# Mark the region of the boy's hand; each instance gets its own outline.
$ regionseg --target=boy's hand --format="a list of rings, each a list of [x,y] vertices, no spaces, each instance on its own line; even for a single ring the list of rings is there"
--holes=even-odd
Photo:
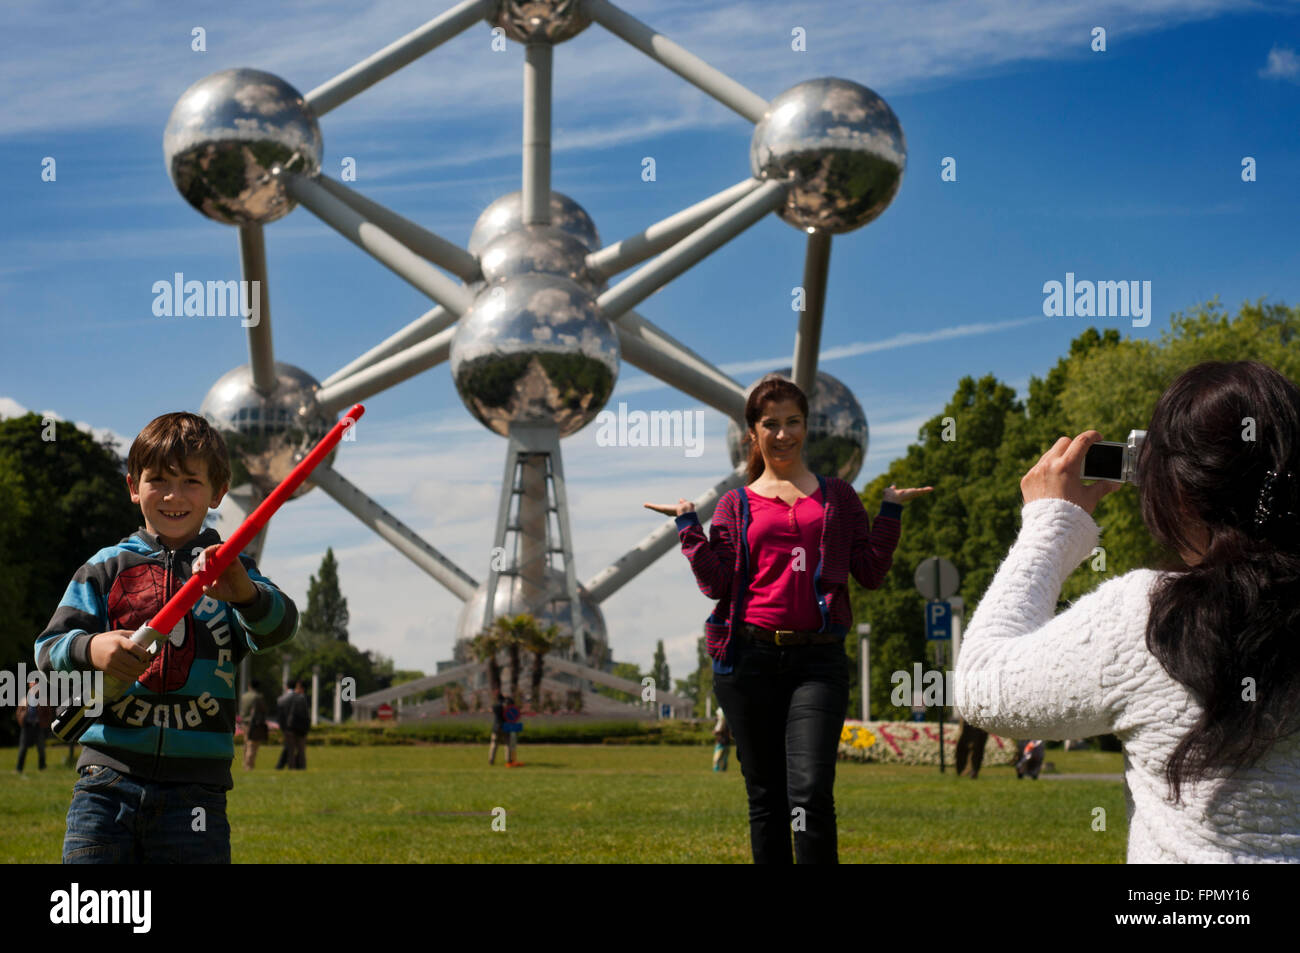
[[[147,650],[131,641],[132,630],[113,630],[94,635],[89,642],[88,653],[93,666],[128,686],[132,685],[151,663],[152,657]]]
[[[214,584],[204,587],[204,594],[220,601],[239,603],[248,603],[257,596],[257,588],[248,575],[240,560],[235,558]],[[215,544],[206,548],[194,561],[194,572],[201,572],[209,559],[213,557],[219,546]]]

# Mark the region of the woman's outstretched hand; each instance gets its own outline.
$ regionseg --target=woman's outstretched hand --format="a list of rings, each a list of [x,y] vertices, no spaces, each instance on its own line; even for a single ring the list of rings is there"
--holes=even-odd
[[[1025,503],[1044,498],[1059,498],[1075,503],[1091,515],[1102,497],[1120,488],[1123,484],[1107,481],[1099,481],[1085,486],[1081,476],[1084,458],[1090,446],[1101,439],[1101,434],[1095,430],[1082,433],[1072,439],[1063,435],[1021,479],[1022,495]]]
[[[883,502],[892,502],[901,504],[914,497],[933,491],[934,487],[930,486],[919,488],[913,488],[899,489],[891,485],[883,491]]]
[[[679,498],[678,504],[661,504],[643,503],[645,507],[668,516],[676,517],[695,510],[694,503],[683,498]]]

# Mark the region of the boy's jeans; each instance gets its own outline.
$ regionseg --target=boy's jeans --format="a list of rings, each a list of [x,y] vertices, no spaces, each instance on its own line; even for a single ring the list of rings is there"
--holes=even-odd
[[[104,766],[90,766],[82,769],[68,813],[63,853],[63,863],[230,863],[230,830],[226,814],[226,791],[213,785],[142,781]]]
[[[745,641],[739,648],[733,674],[714,673],[714,690],[731,727],[748,793],[751,845],[755,864],[791,864],[791,834],[793,826],[794,856],[798,863],[838,863],[836,822],[833,793],[838,747],[848,705],[849,667],[843,644],[780,647],[759,641]]]

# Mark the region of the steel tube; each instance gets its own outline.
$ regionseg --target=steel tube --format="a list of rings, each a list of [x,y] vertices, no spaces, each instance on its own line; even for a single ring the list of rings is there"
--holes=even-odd
[[[457,319],[441,306],[436,306],[376,346],[333,373],[322,381],[322,386],[328,386],[405,349],[411,345],[427,339],[455,323]]]
[[[766,100],[606,0],[582,0],[582,12],[600,25],[668,68],[739,114],[756,123],[762,118],[768,107]]]
[[[804,308],[800,315],[795,341],[792,369],[794,383],[807,395],[811,395],[816,376],[823,319],[831,243],[831,234],[819,230],[811,233],[807,241],[803,282],[804,296]]]
[[[598,604],[612,595],[679,542],[675,521],[670,519],[643,538],[634,548],[591,578],[584,587],[592,600]],[[713,514],[718,500],[730,490],[747,483],[744,464],[694,500],[700,524],[706,523]]]
[[[247,318],[248,342],[253,388],[264,396],[272,394],[277,384],[271,329],[268,278],[263,227],[259,223],[239,226],[239,246],[242,278],[248,284],[250,308],[257,309]]]
[[[330,412],[383,391],[447,360],[455,329],[447,328],[436,335],[317,390],[316,398],[319,405]]]
[[[524,224],[546,225],[550,222],[551,171],[551,119],[553,47],[548,43],[530,43],[525,47],[522,178]]]
[[[314,179],[291,175],[286,178],[286,189],[292,196],[325,222],[388,268],[458,317],[471,307],[472,297],[468,289],[456,283],[417,255],[387,232],[369,221],[354,209],[330,193]]]
[[[448,40],[484,19],[494,6],[495,0],[465,0],[337,76],[312,90],[304,98],[317,117],[321,116]]]
[[[609,277],[635,265],[661,252],[698,228],[716,214],[730,207],[761,184],[760,180],[749,178],[650,226],[637,234],[602,248],[588,255],[586,261],[588,268],[603,277]]]
[[[785,198],[788,183],[769,180],[625,279],[599,296],[598,303],[607,319],[614,321],[676,277],[706,257],[726,242],[781,205]]]
[[[417,534],[331,467],[323,466],[313,475],[312,482],[318,486],[382,538],[464,602],[471,598],[477,587],[475,580],[427,543]]]
[[[414,252],[433,264],[445,269],[468,283],[480,280],[481,273],[477,259],[466,250],[379,204],[347,186],[321,174],[314,181],[373,223],[387,232]]]

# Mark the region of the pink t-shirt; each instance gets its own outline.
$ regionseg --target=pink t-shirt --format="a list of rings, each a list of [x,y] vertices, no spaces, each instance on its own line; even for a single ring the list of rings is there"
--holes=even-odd
[[[750,592],[744,611],[743,621],[764,628],[815,631],[822,627],[822,619],[814,588],[814,574],[819,563],[824,507],[820,488],[810,496],[796,500],[794,506],[789,506],[782,499],[765,497],[745,487],[751,513],[747,536],[751,569]]]

